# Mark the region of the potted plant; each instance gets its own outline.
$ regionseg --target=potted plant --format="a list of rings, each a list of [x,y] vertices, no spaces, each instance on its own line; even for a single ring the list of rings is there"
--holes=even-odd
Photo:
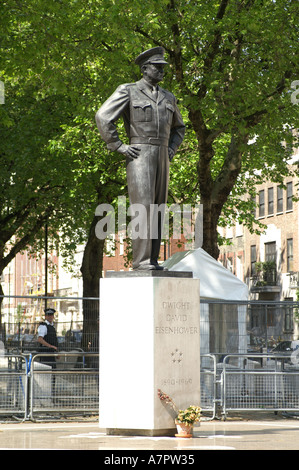
[[[194,423],[200,421],[200,416],[201,408],[197,406],[190,405],[189,407],[184,410],[179,410],[177,417],[175,421],[178,433],[176,436],[181,437],[192,437]]]
[[[177,428],[178,433],[174,436],[178,437],[182,437],[187,438],[192,437],[194,423],[200,421],[201,408],[198,406],[191,405],[184,410],[179,409],[171,398],[164,392],[158,389],[158,395],[161,401],[163,401],[166,405],[170,405],[171,407],[176,413],[175,423]]]

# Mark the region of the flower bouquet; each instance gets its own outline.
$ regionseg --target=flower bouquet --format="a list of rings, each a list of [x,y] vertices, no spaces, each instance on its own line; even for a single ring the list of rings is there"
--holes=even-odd
[[[178,409],[176,405],[172,399],[165,393],[158,389],[158,395],[161,401],[168,405],[170,405],[173,410],[175,410],[177,415],[175,419],[175,423],[177,427],[178,433],[175,437],[192,437],[193,427],[195,422],[199,422],[200,420],[201,408],[198,406],[190,405],[187,409],[183,410]]]

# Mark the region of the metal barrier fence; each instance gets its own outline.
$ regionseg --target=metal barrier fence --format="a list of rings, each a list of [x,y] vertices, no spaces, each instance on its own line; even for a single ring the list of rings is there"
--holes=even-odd
[[[281,353],[247,354],[232,354],[224,356],[209,354],[201,356],[201,406],[204,416],[210,415],[211,419],[217,418],[226,419],[228,412],[259,412],[263,411],[286,412],[295,415],[299,415],[299,349],[292,352]]]
[[[223,359],[221,378],[219,381],[221,384],[221,400],[222,414],[225,419],[228,411],[277,411],[299,412],[299,365],[296,353],[291,355],[283,354],[284,355],[275,354],[258,354],[253,356],[243,355],[228,355]]]
[[[51,355],[56,359],[55,364],[48,362],[49,354],[27,355],[8,355],[0,357],[0,414],[9,417],[18,417],[25,420],[57,415],[99,414],[99,355],[90,353],[78,352],[72,353],[60,353]],[[212,355],[205,355],[204,358],[206,363],[201,372],[201,380],[202,410],[212,418],[216,417],[216,358]]]
[[[201,406],[204,414],[212,418],[224,416],[233,411],[299,411],[299,400],[297,390],[299,383],[299,366],[283,355],[279,356],[284,350],[287,355],[291,343],[298,338],[299,303],[290,301],[279,302],[253,301],[219,301],[202,298],[200,308],[201,388]],[[69,298],[48,298],[57,310],[57,318],[66,320],[55,323],[60,345],[56,369],[48,368],[41,362],[42,356],[38,353],[35,335],[39,321],[43,316],[42,303],[44,299],[33,297],[2,296],[2,328],[0,332],[0,414],[33,418],[44,413],[98,413],[98,347],[98,323],[83,321],[83,313],[93,311],[95,299]],[[20,312],[23,316],[20,321],[15,319]],[[88,334],[88,340],[81,341]]]
[[[98,368],[88,366],[98,364],[98,355],[92,354],[87,355],[79,353],[66,353],[61,356],[58,354],[53,355],[56,359],[55,366],[51,363],[47,362],[48,357],[47,354],[40,354],[33,357],[30,370],[30,393],[29,418],[33,418],[36,414],[45,413],[87,413],[98,413],[99,409],[99,372]]]
[[[217,359],[215,355],[207,354],[201,356],[200,384],[200,398],[201,396],[200,404],[202,411],[205,415],[210,417],[210,419],[214,419],[217,415],[217,406],[219,401],[217,398],[217,388],[218,384],[217,369]]]
[[[0,356],[0,415],[15,415],[25,418],[27,414],[28,381],[28,362],[25,357],[18,355],[9,355],[5,356]]]
[[[34,356],[10,355],[0,357],[0,415],[8,417],[17,417],[24,420],[42,418],[46,416],[97,415],[99,411],[99,354],[77,352],[71,353],[55,354],[56,362],[54,367],[47,362],[48,354],[39,354]],[[299,413],[299,366],[296,355],[257,354],[255,355],[233,354],[222,357],[211,354],[201,355],[201,406],[204,419],[226,419],[228,413],[244,411],[265,411]]]
[[[55,362],[48,362],[49,354],[27,355],[6,355],[0,356],[0,415],[8,417],[17,417],[23,419],[33,419],[39,416],[59,414],[69,415],[74,414],[99,414],[99,354],[76,352],[74,353],[53,354],[51,358],[55,357]]]

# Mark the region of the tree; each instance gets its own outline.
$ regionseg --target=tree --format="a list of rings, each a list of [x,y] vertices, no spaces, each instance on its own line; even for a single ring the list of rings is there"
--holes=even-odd
[[[58,224],[65,201],[67,172],[63,178],[60,171],[68,165],[66,161],[51,158],[47,148],[50,136],[57,133],[60,124],[59,117],[60,112],[65,115],[63,101],[57,102],[50,98],[44,99],[37,99],[33,96],[36,90],[32,83],[20,85],[6,80],[6,106],[0,107],[0,131],[1,135],[0,166],[0,274],[16,255],[30,246],[36,247],[39,241],[43,240],[44,247],[44,232],[46,224],[50,226],[49,234],[55,234],[58,228]],[[1,286],[0,293],[3,294]]]
[[[95,183],[96,163],[93,150],[88,156],[82,147],[83,140],[86,144],[88,138],[82,134],[81,129],[96,135],[94,120],[94,101],[91,115],[91,96],[90,87],[94,91],[100,84],[93,71],[94,63],[86,63],[85,50],[90,44],[86,28],[86,37],[81,40],[78,36],[78,28],[90,18],[84,16],[84,1],[77,5],[78,9],[67,8],[59,2],[50,4],[42,1],[34,5],[29,1],[1,4],[1,51],[3,59],[1,66],[1,78],[5,84],[6,105],[0,108],[1,142],[1,218],[0,251],[3,255],[0,261],[1,272],[19,251],[42,240],[42,229],[51,215],[50,233],[56,240],[58,232],[62,233],[65,244],[59,247],[65,254],[68,248],[73,249],[82,236],[86,236],[97,201],[95,186],[103,185],[103,172],[97,172],[99,183]],[[70,149],[70,128],[73,140],[81,139]],[[89,120],[87,126],[83,118],[87,115]],[[63,146],[64,138],[68,142]],[[99,151],[96,156],[100,161]],[[91,50],[96,53],[91,45]]]

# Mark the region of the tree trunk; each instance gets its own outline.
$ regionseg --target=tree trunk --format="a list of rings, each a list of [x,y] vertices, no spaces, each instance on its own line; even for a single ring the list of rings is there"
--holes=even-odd
[[[2,330],[2,311],[3,297],[0,297],[0,333]],[[4,256],[4,244],[0,243],[0,259],[2,260]],[[0,296],[3,296],[4,294],[3,288],[2,287],[1,280],[0,283]],[[0,280],[3,273],[4,267],[2,268],[0,268]]]
[[[86,351],[93,351],[98,349],[99,315],[99,281],[102,275],[103,259],[103,255],[105,240],[97,239],[95,232],[95,227],[99,217],[94,216],[90,229],[88,240],[85,247],[81,268],[81,270],[83,281],[83,325],[82,348]]]
[[[2,331],[2,309],[3,297],[2,297],[4,294],[3,289],[0,281],[0,297],[1,295],[0,300],[0,334]],[[2,274],[3,273],[0,273],[0,278]]]
[[[219,256],[220,251],[218,245],[218,234],[217,229],[219,217],[218,212],[213,205],[210,200],[201,199],[201,203],[203,206],[203,240],[202,249],[204,250],[211,256],[217,260]]]
[[[217,229],[218,223],[223,207],[227,200],[232,190],[241,171],[242,153],[239,146],[246,141],[247,136],[237,139],[233,134],[222,168],[217,177],[213,178],[211,171],[211,163],[214,155],[213,144],[213,139],[211,139],[211,135],[205,128],[198,125],[201,116],[195,113],[192,116],[194,124],[194,119],[198,119],[197,124],[197,133],[199,144],[199,159],[197,168],[200,191],[200,202],[203,206],[203,244],[202,248],[210,255],[217,260],[220,252],[218,245],[218,233]]]

